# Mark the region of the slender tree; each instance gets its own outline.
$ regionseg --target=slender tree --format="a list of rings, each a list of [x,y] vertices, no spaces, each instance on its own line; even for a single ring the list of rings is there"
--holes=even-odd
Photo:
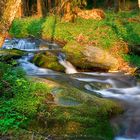
[[[125,10],[126,0],[123,0],[123,10]]]
[[[49,12],[51,8],[52,3],[51,5],[52,0],[47,0],[48,2],[48,6],[47,4],[48,8],[47,6]]]
[[[37,0],[37,13],[38,17],[42,17],[43,15],[42,2],[42,0]]]
[[[114,4],[115,12],[118,12],[120,9],[120,0],[114,0]]]
[[[22,1],[18,9],[18,11],[16,15],[17,19],[18,18],[24,17],[24,12],[23,9],[24,9],[23,5],[24,7],[23,3],[24,5],[23,0]]]
[[[21,0],[7,0],[7,1],[4,6],[6,7],[3,9],[3,13],[0,18],[0,47],[1,47],[4,41],[6,34],[8,31],[15,17],[21,3]]]

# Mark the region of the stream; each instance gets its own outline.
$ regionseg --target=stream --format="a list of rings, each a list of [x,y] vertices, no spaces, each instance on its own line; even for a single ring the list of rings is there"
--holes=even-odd
[[[122,104],[125,109],[125,112],[121,115],[117,117],[112,119],[111,122],[112,126],[119,129],[120,130],[114,140],[140,140],[140,89],[140,85],[136,78],[128,75],[124,75],[123,73],[112,73],[90,72],[78,72],[72,64],[66,60],[66,58],[65,54],[61,53],[61,47],[54,43],[47,42],[43,40],[39,39],[6,39],[2,49],[17,49],[22,50],[28,52],[27,55],[23,56],[19,59],[18,60],[20,67],[22,67],[28,75],[42,78],[47,79],[51,79],[56,81],[60,83],[66,83],[77,88],[81,90],[83,90],[90,94],[95,94],[102,97],[107,98],[111,98],[109,99],[115,100]],[[59,52],[57,58],[58,56],[58,62],[65,67],[65,72],[67,73],[63,73],[55,71],[49,69],[41,68],[30,62],[30,61],[33,57],[35,53],[49,51],[54,51],[54,50]]]

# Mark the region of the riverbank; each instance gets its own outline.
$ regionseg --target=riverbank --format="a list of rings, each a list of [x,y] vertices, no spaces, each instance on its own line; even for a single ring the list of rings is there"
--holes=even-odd
[[[14,67],[8,64],[0,63],[0,73],[2,74],[0,78],[0,85],[1,90],[0,105],[1,106],[0,113],[1,120],[0,121],[0,137],[14,138],[27,139],[33,137],[38,139],[48,137],[49,135],[52,137],[61,137],[65,139],[69,137],[80,137],[86,139],[91,139],[95,138],[99,140],[105,139],[110,140],[114,137],[114,132],[109,122],[110,118],[122,112],[122,110],[116,103],[112,101],[107,99],[99,98],[95,96],[79,90],[66,84],[60,84],[53,81],[37,78],[30,77],[26,77],[24,72],[19,68]]]
[[[133,73],[135,67],[140,67],[139,58],[136,53],[134,55],[130,46],[139,45],[140,35],[139,19],[140,15],[139,11],[131,11],[116,13],[111,12],[107,11],[104,19],[100,20],[88,19],[84,19],[80,18],[76,19],[75,23],[66,22],[55,16],[50,16],[46,18],[40,19],[33,18],[17,19],[14,22],[11,28],[10,33],[12,37],[24,38],[29,36],[33,36],[38,38],[42,38],[50,41],[54,40],[59,43],[63,46],[63,50],[67,55],[67,59],[73,64],[74,64],[77,69],[86,70],[97,70],[101,69],[105,70],[122,71],[128,73]],[[91,48],[89,46],[100,48],[102,51],[98,50],[99,54],[98,55],[97,51],[91,53],[97,53],[97,58],[88,56],[86,52],[90,52]],[[105,53],[108,52],[111,56]],[[111,62],[110,64],[110,60],[114,60]],[[84,49],[86,51],[83,53]],[[105,65],[104,60],[106,63]]]

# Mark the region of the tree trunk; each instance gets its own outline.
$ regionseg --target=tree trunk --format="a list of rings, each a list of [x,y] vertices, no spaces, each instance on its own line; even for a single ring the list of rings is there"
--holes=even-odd
[[[114,4],[115,12],[118,12],[120,9],[120,0],[114,0]]]
[[[22,1],[18,9],[16,16],[16,18],[20,18],[24,16],[23,8],[24,10],[23,6],[23,2]]]
[[[51,0],[48,0],[48,11],[50,11],[51,7]]]
[[[2,46],[5,39],[5,35],[0,35],[0,49],[1,47]]]
[[[138,0],[138,6],[140,10],[140,0]]]
[[[126,1],[124,0],[123,1],[123,10],[125,10]]]
[[[95,0],[94,0],[94,5],[95,9],[97,5],[97,1]]]
[[[8,0],[6,4],[6,8],[5,8],[1,18],[0,21],[0,46],[1,48],[4,41],[6,34],[8,31],[15,17],[21,3],[21,0]]]
[[[37,13],[38,17],[42,17],[43,15],[42,2],[42,0],[37,0]]]

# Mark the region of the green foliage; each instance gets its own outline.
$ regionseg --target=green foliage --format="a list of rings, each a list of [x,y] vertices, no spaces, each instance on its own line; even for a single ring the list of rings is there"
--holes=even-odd
[[[128,55],[129,54],[123,56],[125,60],[134,66],[139,67],[140,67],[140,56],[134,54]]]
[[[11,105],[12,105],[12,102],[10,101],[1,101],[3,100],[1,97],[0,104],[0,133],[4,134],[8,132],[10,130],[18,130],[18,128],[22,126],[23,127],[27,125],[28,123],[28,119],[25,115],[20,113],[16,111],[15,110]]]
[[[41,37],[42,25],[45,20],[43,19],[25,18],[27,19],[21,19],[23,20],[19,19],[16,19],[14,22],[12,27],[10,31],[11,35],[16,35],[17,38],[27,37],[31,35],[35,36],[36,37]]]
[[[38,111],[38,108],[40,104],[42,104],[43,99],[47,96],[49,92],[49,88],[40,83],[34,83],[26,79],[25,74],[20,68],[13,68],[13,66],[6,64],[0,62],[0,94],[1,92],[0,101],[0,133],[2,133],[3,134],[8,132],[11,131],[17,130],[22,127],[22,128],[26,127],[27,129],[27,126],[31,120],[31,119],[35,117]]]
[[[1,93],[0,104],[0,133],[5,133],[9,130],[12,130],[20,128],[18,127],[25,124],[26,126],[28,118],[24,115],[19,112],[15,111],[15,108],[12,107],[13,103],[12,102],[12,97],[16,95],[17,94],[23,94],[27,92],[28,90],[26,78],[24,78],[24,73],[21,69],[17,68],[13,69],[11,65],[8,65],[0,62],[0,89]]]
[[[120,39],[125,41],[129,43],[130,44],[138,44],[140,43],[139,39],[140,41],[140,29],[139,20],[140,12],[135,10],[134,11],[122,12],[120,12],[116,14],[111,12],[107,12],[107,16],[106,21],[107,25],[109,25],[113,29],[115,33],[119,38]]]
[[[111,101],[103,99],[98,98],[94,96],[83,92],[79,90],[72,87],[66,85],[61,87],[56,86],[55,89],[53,86],[51,89],[46,85],[49,83],[38,82],[35,80],[30,80],[26,78],[24,73],[21,69],[17,68],[13,68],[13,66],[2,63],[0,63],[0,82],[1,86],[0,109],[0,134],[6,134],[10,133],[10,134],[14,131],[16,134],[21,129],[30,129],[42,133],[46,133],[46,130],[50,134],[61,136],[66,134],[70,135],[76,135],[95,136],[98,138],[111,140],[113,136],[113,132],[109,123],[109,117],[115,114],[117,114],[121,111],[117,104]],[[56,92],[55,99],[59,99],[59,97],[63,97],[66,99],[72,99],[77,102],[79,102],[79,104],[75,106],[67,106],[59,105],[59,103],[55,102],[51,93]],[[8,86],[4,86],[3,81],[5,81],[10,85],[10,89],[11,90],[7,91]],[[48,103],[51,102],[51,104]]]
[[[52,16],[48,17],[45,19],[36,19],[30,18],[22,19],[17,19],[15,20],[11,29],[10,32],[14,37],[26,37],[30,35],[33,35],[37,37],[41,37],[41,36],[46,39],[53,39],[67,42],[72,41],[77,41],[81,36],[81,43],[95,44],[96,45],[105,48],[110,48],[114,46],[118,42],[123,40],[131,44],[139,44],[140,36],[140,31],[139,22],[137,22],[139,19],[139,13],[138,11],[126,12],[114,13],[111,11],[107,11],[106,14],[106,18],[103,20],[99,21],[91,19],[87,19],[89,20],[79,18],[74,22],[76,23],[71,23],[62,21],[59,17]],[[129,22],[130,17],[131,18],[137,21],[135,22]]]
[[[26,87],[27,84],[24,78],[23,79],[24,75],[24,72],[19,68],[12,69],[12,66],[11,65],[7,65],[3,63],[0,63],[0,78],[1,80],[0,85],[0,89],[2,96],[4,96],[8,98],[10,98],[14,96],[17,92],[22,92],[23,90],[23,92],[27,90]]]

